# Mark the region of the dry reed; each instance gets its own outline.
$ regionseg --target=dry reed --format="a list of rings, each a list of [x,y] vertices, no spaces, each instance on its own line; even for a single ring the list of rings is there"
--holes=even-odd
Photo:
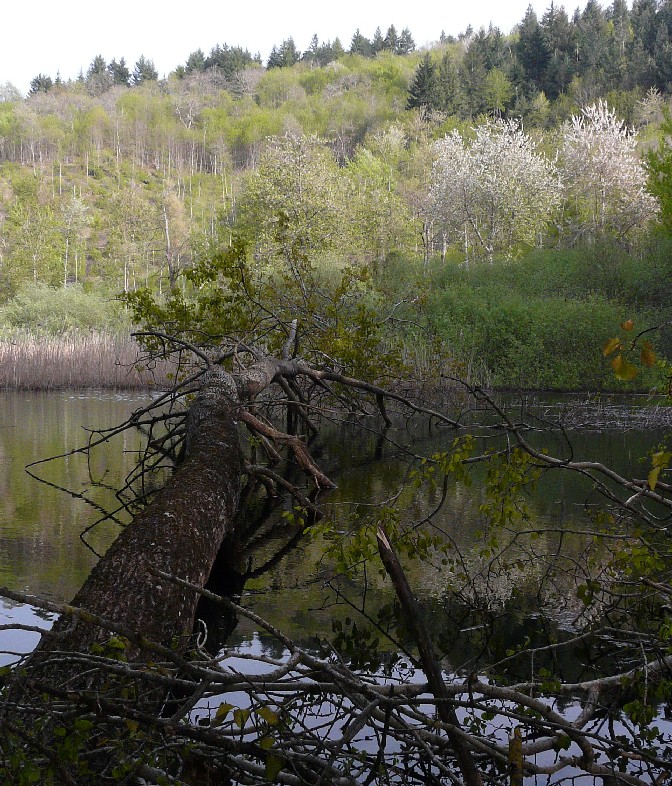
[[[138,346],[130,337],[101,333],[70,332],[60,335],[37,335],[25,332],[17,332],[0,339],[0,389],[11,390],[42,390],[96,388],[109,389],[133,389],[164,388],[171,385],[167,375],[172,370],[167,364],[150,370],[142,368],[141,355]]]

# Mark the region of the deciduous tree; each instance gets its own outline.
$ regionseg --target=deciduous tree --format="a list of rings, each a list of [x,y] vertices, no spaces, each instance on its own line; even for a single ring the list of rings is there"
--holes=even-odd
[[[522,246],[534,246],[545,230],[549,219],[560,200],[560,184],[553,166],[537,151],[534,142],[513,122],[496,121],[477,126],[475,139],[469,143],[457,130],[436,143],[436,158],[432,173],[430,210],[436,221],[453,243],[462,243],[466,257],[486,257],[492,261],[497,253],[510,256]]]
[[[575,115],[565,129],[561,154],[561,170],[567,204],[565,220],[565,232],[571,243],[582,236],[589,239],[609,235],[623,240],[635,231],[644,227],[655,217],[658,208],[656,200],[646,191],[646,172],[638,154],[636,136],[603,100],[584,108],[581,115]]]

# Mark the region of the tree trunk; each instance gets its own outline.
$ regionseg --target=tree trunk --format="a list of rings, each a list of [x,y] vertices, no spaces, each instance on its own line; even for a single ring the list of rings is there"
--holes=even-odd
[[[139,632],[147,639],[170,647],[177,637],[186,637],[192,634],[198,595],[158,579],[152,570],[159,570],[185,579],[201,588],[205,585],[222,540],[230,532],[237,509],[243,460],[233,406],[222,398],[195,404],[188,417],[196,424],[186,457],[156,499],[129,524],[98,563],[71,604]],[[70,631],[71,620],[63,617],[53,626],[58,638],[46,636],[37,652],[38,657],[51,651],[88,652],[93,644],[107,641],[111,633],[96,626],[79,623]],[[125,655],[136,660],[140,654],[131,650]]]

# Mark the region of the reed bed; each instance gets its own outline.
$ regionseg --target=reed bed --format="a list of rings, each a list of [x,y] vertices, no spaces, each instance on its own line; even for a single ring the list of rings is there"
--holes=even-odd
[[[169,387],[172,367],[167,364],[159,365],[151,369],[144,368],[139,347],[130,337],[112,334],[79,331],[56,335],[38,335],[26,332],[18,332],[0,337],[0,390],[46,390],[96,388],[103,389],[148,389]]]

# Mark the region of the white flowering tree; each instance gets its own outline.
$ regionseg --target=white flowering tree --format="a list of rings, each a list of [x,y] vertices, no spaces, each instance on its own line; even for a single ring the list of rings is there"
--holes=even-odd
[[[581,238],[593,239],[606,236],[614,236],[622,240],[635,230],[642,228],[657,214],[657,200],[646,191],[647,176],[637,151],[637,137],[603,100],[583,109],[581,115],[574,116],[565,128],[561,153],[561,170],[565,195],[565,210],[564,233],[573,242]]]
[[[456,131],[436,143],[436,158],[433,166],[429,207],[435,225],[448,242],[463,242],[466,258],[484,257],[492,260],[495,255],[513,256],[517,250],[534,245],[543,233],[553,212],[561,203],[561,187],[554,166],[536,150],[535,144],[515,121],[488,121],[476,128],[474,141],[467,141]]]

